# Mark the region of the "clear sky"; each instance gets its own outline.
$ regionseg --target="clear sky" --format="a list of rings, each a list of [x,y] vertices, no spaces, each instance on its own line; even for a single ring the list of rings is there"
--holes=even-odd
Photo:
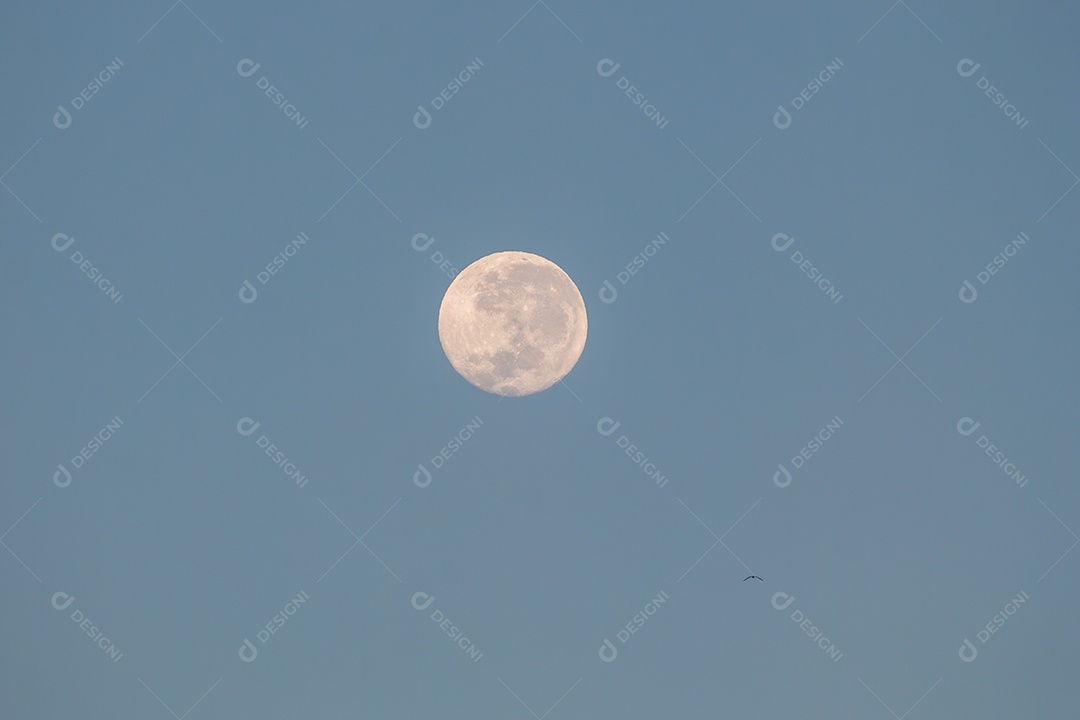
[[[4,717],[229,718],[955,718],[1074,717],[1079,706],[1080,489],[1076,481],[1079,223],[1080,10],[1072,3],[789,2],[652,4],[536,2],[473,4],[162,3],[4,3],[0,16],[4,124],[0,142],[4,354],[0,505],[0,701]],[[510,249],[551,259],[578,284],[589,311],[589,341],[566,382],[534,396],[498,399],[461,379],[443,355],[436,331],[439,304],[453,274],[480,257]]]

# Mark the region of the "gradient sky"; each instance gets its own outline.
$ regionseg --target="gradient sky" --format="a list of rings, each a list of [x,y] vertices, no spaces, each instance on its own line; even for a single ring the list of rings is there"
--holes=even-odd
[[[0,700],[8,717],[273,718],[955,718],[1072,717],[1077,707],[1080,492],[1076,483],[1078,268],[1080,9],[1071,3],[869,2],[577,6],[552,0],[459,7],[434,2],[375,7],[162,3],[19,3],[0,8],[4,130],[0,138],[4,356],[0,504]],[[532,252],[556,262],[579,285],[590,315],[585,353],[563,384],[535,396],[501,399],[472,387],[447,363],[435,327],[451,269],[504,249]],[[413,476],[456,436],[471,434],[422,488]],[[448,617],[481,654],[475,661],[438,623]],[[649,246],[656,251],[623,283],[618,276]],[[258,277],[287,247],[291,255],[264,284]],[[640,467],[619,445],[633,443],[651,465]],[[264,452],[263,441],[281,450],[284,468]],[[420,232],[435,240],[422,252],[411,244]]]

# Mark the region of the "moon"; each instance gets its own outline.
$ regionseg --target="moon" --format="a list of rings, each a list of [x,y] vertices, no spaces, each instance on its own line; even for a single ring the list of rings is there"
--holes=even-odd
[[[439,312],[438,332],[445,355],[457,372],[476,387],[500,396],[524,396],[541,392],[558,382],[570,372],[583,352],[587,333],[587,319],[584,301],[577,287],[568,275],[553,262],[534,254],[517,251],[493,253],[472,263],[456,276],[444,295]]]

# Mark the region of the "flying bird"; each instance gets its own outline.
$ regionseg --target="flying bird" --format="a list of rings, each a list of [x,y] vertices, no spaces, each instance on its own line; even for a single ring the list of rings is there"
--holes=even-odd
[[[744,582],[750,579],[758,579],[759,581],[763,581],[763,579],[758,576],[754,575],[751,575],[746,578],[742,581]]]

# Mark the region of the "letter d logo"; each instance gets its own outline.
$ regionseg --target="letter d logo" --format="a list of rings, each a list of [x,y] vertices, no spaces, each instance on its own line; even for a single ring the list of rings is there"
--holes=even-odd
[[[247,78],[254,74],[261,66],[261,65],[248,58],[246,58],[239,61],[236,67],[239,76]]]
[[[964,417],[959,420],[957,424],[957,429],[960,434],[964,436],[970,436],[982,423],[974,421],[971,417]]]
[[[598,74],[602,77],[609,77],[617,71],[622,66],[607,57],[598,62],[597,69]]]
[[[422,252],[432,245],[435,240],[431,237],[424,233],[418,233],[413,236],[411,243],[412,247],[418,252]],[[422,245],[418,245],[418,241],[422,242]]]
[[[56,127],[61,130],[66,129],[72,124],[72,117],[62,105],[58,105],[58,112],[54,114],[53,122]]]
[[[239,420],[237,424],[237,429],[238,433],[244,436],[250,436],[262,424],[255,421],[249,417],[244,417]]]
[[[239,656],[242,661],[247,662],[251,662],[255,660],[258,652],[256,647],[247,639],[245,639],[239,649]]]
[[[779,105],[778,111],[774,114],[773,121],[774,125],[780,130],[787,129],[792,124],[792,118],[790,114],[783,105]]]
[[[247,304],[253,303],[257,298],[257,290],[249,281],[245,280],[238,294],[241,301]]]
[[[784,488],[790,486],[792,479],[792,475],[782,463],[778,467],[778,471],[774,473],[774,483],[779,487]]]
[[[772,247],[779,252],[783,252],[794,243],[795,238],[791,237],[784,233],[776,233],[771,240]],[[778,240],[784,243],[778,246]]]
[[[423,611],[433,603],[434,597],[423,591],[418,591],[412,597],[411,602],[414,608],[417,610]],[[421,599],[421,603],[417,601]]]
[[[418,105],[418,110],[414,115],[413,122],[416,127],[421,130],[426,129],[431,125],[432,119],[430,114],[422,105]]]
[[[421,488],[427,488],[431,483],[432,477],[430,473],[424,465],[420,464],[417,471],[414,474],[414,484]]]
[[[783,591],[779,591],[773,595],[771,601],[774,608],[778,610],[784,610],[794,601],[794,597]],[[779,598],[787,598],[781,604],[777,603]]]
[[[74,237],[69,236],[63,233],[58,233],[53,236],[51,244],[55,251],[61,252],[65,251],[75,241]],[[58,244],[58,240],[62,242],[62,244]]]
[[[959,61],[956,68],[958,73],[961,77],[969,77],[977,71],[981,65],[968,58],[966,58]]]
[[[57,472],[54,473],[54,483],[57,487],[64,488],[68,487],[71,483],[72,478],[71,474],[63,464],[59,464]]]
[[[598,433],[604,436],[610,436],[622,423],[614,421],[611,417],[604,417],[599,420],[597,424]]]
[[[602,302],[609,304],[615,301],[617,297],[617,291],[609,281],[605,280],[604,285],[599,292],[599,296]]]
[[[62,591],[53,594],[51,601],[53,607],[57,610],[64,610],[71,605],[75,598],[67,593]]]

